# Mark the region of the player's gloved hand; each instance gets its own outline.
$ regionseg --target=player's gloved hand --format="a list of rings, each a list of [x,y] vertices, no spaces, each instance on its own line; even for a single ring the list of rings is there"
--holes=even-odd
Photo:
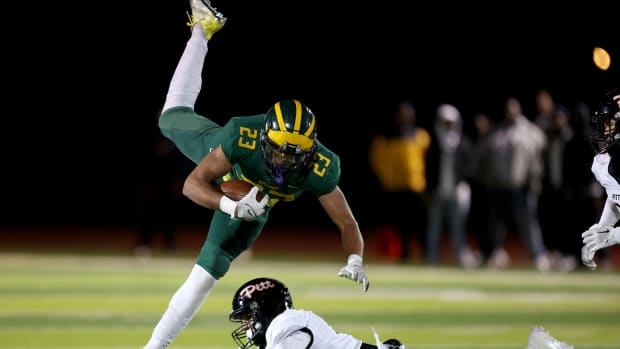
[[[265,207],[270,197],[266,194],[260,202],[256,200],[256,196],[258,192],[258,187],[254,186],[242,199],[238,201],[237,206],[236,213],[236,217],[248,221],[252,221],[265,212]]]
[[[593,259],[594,257],[595,251],[591,251],[589,247],[586,245],[585,238],[588,237],[593,236],[601,232],[607,231],[611,227],[597,223],[592,225],[588,230],[582,233],[582,237],[584,246],[582,247],[581,252],[582,263],[587,267],[591,269],[596,269],[597,266]]]
[[[344,277],[349,279],[363,284],[364,293],[368,290],[369,286],[369,282],[365,272],[362,264],[363,260],[361,256],[356,254],[351,254],[348,258],[347,265],[340,270],[338,276]]]
[[[380,344],[382,346],[377,348],[386,349],[405,349],[405,346],[399,340],[395,339],[389,339]]]
[[[594,257],[595,251],[591,251],[584,245],[581,250],[581,255],[582,263],[587,267],[593,270],[597,268],[597,264],[594,261]]]
[[[620,227],[616,228],[605,229],[599,225],[596,224],[582,234],[583,243],[584,245],[582,249],[582,260],[584,264],[592,269],[596,268],[596,264],[593,260],[596,251],[620,243]]]
[[[258,192],[258,187],[254,186],[245,196],[238,201],[235,201],[225,196],[220,199],[220,210],[229,214],[233,218],[238,218],[247,221],[252,221],[265,212],[265,207],[269,200],[269,195],[265,194],[261,201],[257,201],[256,197]]]

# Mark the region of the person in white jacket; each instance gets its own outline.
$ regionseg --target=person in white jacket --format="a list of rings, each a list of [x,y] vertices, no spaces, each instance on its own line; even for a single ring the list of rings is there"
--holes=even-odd
[[[582,234],[583,243],[582,252],[582,261],[584,265],[592,269],[596,269],[597,265],[594,258],[597,251],[620,243],[620,227],[616,227],[620,217],[620,157],[615,155],[620,153],[620,122],[620,88],[616,88],[606,94],[592,118],[595,133],[590,138],[596,153],[594,157],[591,169],[596,179],[604,188],[607,195],[606,202],[599,221]]]

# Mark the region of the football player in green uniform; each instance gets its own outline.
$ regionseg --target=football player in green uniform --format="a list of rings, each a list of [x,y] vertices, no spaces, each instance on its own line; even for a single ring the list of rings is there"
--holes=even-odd
[[[296,100],[283,100],[276,103],[264,114],[231,118],[223,127],[193,110],[202,84],[201,74],[211,36],[225,25],[226,18],[206,0],[190,0],[192,12],[190,18],[191,34],[172,78],[159,121],[160,130],[189,158],[197,164],[184,183],[183,194],[198,205],[215,210],[206,240],[188,277],[172,297],[165,312],[154,329],[145,349],[165,349],[190,322],[219,279],[226,274],[232,261],[251,246],[265,226],[270,211],[278,201],[293,201],[303,192],[310,192],[316,195],[321,205],[340,231],[344,251],[348,255],[347,264],[336,274],[362,284],[365,292],[370,285],[362,263],[364,243],[358,224],[338,184],[340,173],[340,158],[318,141],[315,116],[307,106]],[[238,178],[253,184],[252,190],[238,202],[228,198],[216,189],[215,184],[230,178]],[[256,195],[259,189],[265,196],[257,201]]]

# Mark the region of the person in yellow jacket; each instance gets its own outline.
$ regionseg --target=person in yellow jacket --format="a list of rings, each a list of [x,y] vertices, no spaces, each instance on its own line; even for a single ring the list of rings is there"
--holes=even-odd
[[[424,194],[427,185],[425,176],[426,156],[431,140],[429,132],[424,128],[417,125],[415,107],[411,101],[401,101],[397,106],[391,127],[383,133],[379,133],[373,136],[369,149],[369,165],[381,188],[382,201],[385,205],[380,205],[380,219],[381,225],[393,225],[397,228],[400,241],[400,253],[399,260],[403,261],[411,256],[411,238],[413,234],[417,235],[422,247],[424,245],[427,216]]]

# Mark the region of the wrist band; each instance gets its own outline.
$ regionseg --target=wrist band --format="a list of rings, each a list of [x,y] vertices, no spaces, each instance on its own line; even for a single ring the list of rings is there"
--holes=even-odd
[[[229,214],[231,218],[235,218],[235,211],[237,206],[237,202],[231,199],[225,195],[222,195],[219,205],[222,212]]]

